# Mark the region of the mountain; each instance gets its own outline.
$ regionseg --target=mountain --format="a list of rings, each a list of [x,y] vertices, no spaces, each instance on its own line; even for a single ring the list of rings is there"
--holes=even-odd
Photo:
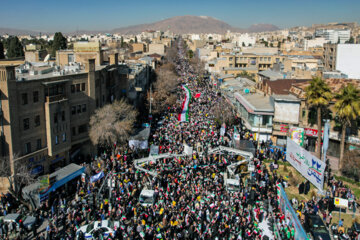
[[[195,16],[188,15],[184,16],[178,16],[152,23],[146,24],[134,25],[125,27],[117,28],[109,31],[103,30],[105,31],[84,30],[68,33],[63,33],[66,35],[94,34],[101,33],[108,33],[133,34],[137,34],[147,30],[159,30],[164,31],[168,30],[177,34],[192,33],[215,33],[224,34],[229,30],[232,32],[248,32],[250,33],[255,32],[274,31],[280,29],[276,26],[271,24],[255,24],[246,29],[237,28],[232,26],[227,23],[217,19],[207,16]],[[39,35],[40,31],[33,31],[16,29],[4,28],[0,28],[0,35],[6,34],[13,35]]]
[[[119,28],[112,30],[113,33],[128,34],[137,34],[147,30],[159,30],[164,31],[168,30],[175,33],[179,34],[190,33],[217,33],[221,34],[226,33],[228,29],[232,32],[253,32],[272,31],[280,29],[277,26],[269,24],[259,24],[253,25],[247,29],[242,29],[234,27],[220,20],[211,17],[205,16],[195,16],[187,15],[185,16],[178,16],[170,18],[160,21],[148,24],[142,24]]]
[[[247,27],[246,32],[265,32],[276,31],[280,29],[276,26],[271,24],[255,24],[251,25],[248,29]]]
[[[6,35],[4,34],[13,35],[39,35],[40,32],[38,31],[24,30],[20,29],[4,28],[0,28],[0,35]]]

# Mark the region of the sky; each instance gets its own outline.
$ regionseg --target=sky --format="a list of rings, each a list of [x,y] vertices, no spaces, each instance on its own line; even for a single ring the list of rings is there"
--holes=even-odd
[[[145,23],[150,23],[176,16],[189,15],[214,17],[235,27],[246,28],[253,24],[262,23],[273,24],[281,28],[297,26],[309,26],[315,23],[344,22],[360,22],[360,0],[233,0],[153,0],[37,0],[1,0],[0,15],[0,27],[49,32],[73,32],[79,30],[110,30],[116,28]]]

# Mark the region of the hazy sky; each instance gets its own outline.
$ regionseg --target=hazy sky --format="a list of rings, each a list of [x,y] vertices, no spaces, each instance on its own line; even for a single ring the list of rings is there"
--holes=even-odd
[[[58,31],[69,32],[79,30],[110,30],[114,28],[144,23],[149,23],[176,16],[186,15],[209,16],[222,20],[235,27],[241,27],[245,28],[256,23],[267,23],[274,24],[281,28],[296,26],[307,26],[313,23],[342,22],[360,22],[360,0],[222,0],[174,0],[79,0],[1,0],[0,15],[0,27],[53,32]]]

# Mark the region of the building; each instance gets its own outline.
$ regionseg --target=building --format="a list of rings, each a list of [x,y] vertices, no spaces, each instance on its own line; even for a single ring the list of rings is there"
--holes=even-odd
[[[0,66],[1,114],[1,146],[0,151],[2,156],[9,155],[12,171],[19,164],[26,164],[34,175],[48,173],[71,162],[76,162],[80,156],[85,156],[93,152],[88,133],[90,116],[96,108],[101,107],[114,100],[126,96],[127,88],[127,77],[121,74],[122,66],[117,65],[117,55],[111,58],[110,65],[96,66],[95,59],[90,59],[84,67],[78,64],[62,68],[46,63],[31,66],[27,72],[25,66],[18,67],[16,73],[14,66]]]
[[[131,51],[134,52],[146,52],[146,45],[143,43],[132,43],[131,46]]]
[[[335,44],[338,43],[345,43],[350,40],[351,34],[351,30],[349,29],[319,29],[315,31],[315,36],[318,37],[323,37],[329,43]]]
[[[332,71],[336,70],[336,64],[337,48],[337,44],[333,44],[327,43],[328,44],[324,44],[324,53],[323,57],[324,69],[327,71]]]
[[[349,78],[360,79],[360,44],[339,44],[337,45],[336,58],[336,67],[335,69],[348,76]]]
[[[150,44],[149,45],[148,54],[152,54],[154,53],[164,56],[165,54],[165,45],[160,43],[152,43]]]

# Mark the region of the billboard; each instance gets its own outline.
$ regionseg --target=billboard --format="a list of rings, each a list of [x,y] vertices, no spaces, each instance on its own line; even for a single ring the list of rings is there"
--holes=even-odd
[[[307,238],[306,232],[304,230],[294,210],[287,197],[286,193],[283,188],[281,184],[277,184],[277,193],[280,211],[285,215],[285,219],[289,219],[289,223],[288,225],[295,230],[295,238],[293,239],[302,240],[306,240]]]
[[[303,146],[304,140],[304,129],[302,128],[298,128],[294,127],[296,128],[291,128],[290,131],[290,135],[292,140],[297,144],[301,146]]]
[[[323,189],[325,168],[326,164],[298,145],[292,140],[288,136],[287,141],[286,160],[317,188],[321,190]]]

